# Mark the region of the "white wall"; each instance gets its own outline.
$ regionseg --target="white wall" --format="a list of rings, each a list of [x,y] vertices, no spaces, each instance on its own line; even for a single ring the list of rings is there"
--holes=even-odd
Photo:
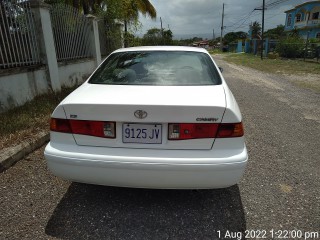
[[[47,92],[48,88],[48,84],[46,78],[47,80],[45,69],[41,69],[33,71],[26,71],[14,74],[9,74],[7,75],[3,73],[0,77],[0,113],[8,109],[13,107],[22,105],[26,102],[33,99],[36,95],[41,94]]]
[[[0,76],[0,112],[3,112],[11,108],[22,105],[28,101],[32,100],[36,96],[48,92],[50,88],[48,82],[49,75],[45,68],[39,68],[31,71],[18,69],[11,70],[4,73],[2,72]],[[94,58],[89,60],[83,60],[59,64],[58,70],[59,72],[59,78],[61,86],[73,86],[77,84],[80,84],[85,81],[95,68],[95,62]]]
[[[95,68],[95,62],[92,58],[92,60],[86,61],[80,61],[69,63],[63,64],[59,64],[58,68],[59,70],[59,74],[60,82],[62,86],[73,86],[80,83],[84,82],[93,71]]]

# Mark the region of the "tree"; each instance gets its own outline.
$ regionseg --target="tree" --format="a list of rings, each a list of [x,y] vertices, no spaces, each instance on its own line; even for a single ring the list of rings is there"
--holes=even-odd
[[[163,29],[162,30],[157,28],[151,28],[153,29],[149,29],[145,35],[144,35],[142,40],[143,44],[148,46],[153,45],[171,45],[173,42],[172,38],[173,36],[171,30],[167,30]]]
[[[123,36],[120,31],[123,22],[124,28],[124,40],[125,46],[136,44],[134,38],[132,38],[132,32],[129,33],[128,26],[134,27],[137,29],[139,26],[140,22],[138,21],[139,13],[142,13],[142,15],[151,17],[152,19],[156,18],[156,11],[152,4],[151,4],[149,0],[44,0],[45,2],[50,4],[59,3],[66,4],[70,5],[79,10],[83,12],[84,15],[89,14],[93,14],[103,19],[104,24],[104,28],[108,38],[108,49],[112,50],[116,48],[119,48],[122,41],[121,36]]]
[[[264,34],[265,37],[273,39],[279,39],[285,36],[286,36],[285,30],[284,32],[285,26],[283,25],[279,25],[275,28],[267,30]]]
[[[173,36],[172,32],[169,28],[169,30],[164,30],[163,28],[163,34],[162,38],[164,39],[164,44],[166,45],[170,45],[172,44],[172,40]]]
[[[294,37],[299,37],[299,31],[296,27],[289,32],[289,36]]]
[[[253,38],[257,38],[261,39],[261,26],[259,22],[256,21],[251,24],[253,25],[250,25],[251,33],[251,37]]]
[[[91,14],[89,13],[95,14],[102,8],[106,6],[106,1],[104,0],[45,0],[46,3],[51,4],[58,3],[62,3],[70,5],[77,9],[82,10],[84,15]]]
[[[227,33],[224,37],[224,42],[225,44],[229,44],[238,40],[241,40],[246,39],[247,35],[247,33],[240,31],[238,32],[231,32]]]
[[[127,37],[128,29],[128,25],[138,20],[139,12],[143,14],[144,16],[148,16],[152,19],[155,19],[157,15],[156,11],[154,7],[150,2],[149,0],[122,0],[123,4],[124,16],[123,15],[125,40],[124,43],[126,48],[128,45]]]

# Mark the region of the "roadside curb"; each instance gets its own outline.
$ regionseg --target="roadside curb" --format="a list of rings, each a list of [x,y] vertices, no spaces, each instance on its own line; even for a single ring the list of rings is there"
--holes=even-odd
[[[51,135],[47,132],[40,132],[34,136],[33,140],[23,142],[17,146],[6,148],[0,151],[0,173],[8,169],[17,162],[23,158],[28,154],[39,148],[49,141]]]

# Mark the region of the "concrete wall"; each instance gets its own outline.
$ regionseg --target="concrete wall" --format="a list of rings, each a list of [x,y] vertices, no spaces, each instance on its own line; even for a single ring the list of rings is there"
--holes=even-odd
[[[0,112],[3,112],[11,108],[22,105],[28,101],[32,100],[35,96],[46,93],[50,90],[49,81],[50,83],[49,76],[45,67],[33,69],[14,69],[0,72]],[[95,59],[88,59],[84,60],[80,60],[66,63],[60,63],[58,66],[60,85],[63,86],[72,86],[83,83],[96,67],[96,63]]]
[[[45,93],[49,90],[48,86],[46,70],[44,68],[40,68],[32,71],[24,69],[14,69],[18,72],[13,74],[10,71],[2,72],[0,76],[0,113],[8,109],[13,107],[22,105],[26,102],[32,99],[39,94]]]
[[[90,60],[81,60],[70,62],[63,64],[59,64],[58,69],[59,67],[59,72],[60,82],[62,86],[74,86],[74,85],[83,83],[91,74],[96,67],[95,63],[96,64],[94,59]]]

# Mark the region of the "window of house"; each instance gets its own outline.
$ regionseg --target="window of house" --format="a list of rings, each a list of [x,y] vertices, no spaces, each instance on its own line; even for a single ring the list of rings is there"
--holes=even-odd
[[[316,35],[316,38],[320,39],[320,33],[319,31]]]
[[[319,19],[319,12],[314,12],[312,15],[312,19]]]
[[[287,22],[287,26],[291,26],[292,18],[291,14],[289,14],[288,17]]]
[[[301,20],[301,14],[300,13],[296,15],[296,22],[300,22]]]

